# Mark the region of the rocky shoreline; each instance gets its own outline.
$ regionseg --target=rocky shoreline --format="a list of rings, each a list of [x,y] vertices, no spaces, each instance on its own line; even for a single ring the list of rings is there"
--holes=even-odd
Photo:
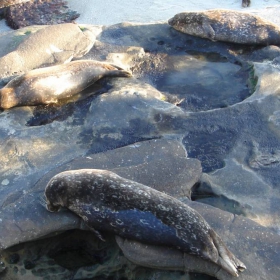
[[[278,86],[280,77],[279,66],[280,49],[276,46],[247,46],[221,42],[215,42],[181,33],[171,28],[167,23],[153,24],[137,24],[123,23],[106,27],[68,23],[50,26],[30,26],[1,36],[0,78],[3,86],[14,76],[32,69],[82,58],[110,62],[133,72],[133,79],[104,79],[82,93],[74,100],[56,105],[25,106],[2,111],[0,115],[1,144],[0,211],[1,215],[0,240],[3,264],[3,279],[96,279],[149,279],[157,277],[161,279],[211,279],[206,274],[212,275],[213,279],[235,279],[216,268],[198,259],[185,259],[181,252],[162,247],[144,247],[129,241],[117,240],[119,247],[112,236],[108,238],[109,243],[96,244],[91,234],[84,231],[79,218],[66,210],[55,216],[43,207],[41,201],[46,184],[51,177],[61,171],[80,168],[98,168],[111,170],[124,177],[144,184],[174,196],[198,211],[219,234],[227,245],[247,265],[247,269],[238,279],[278,279],[280,258],[279,253],[279,173],[280,155],[279,148],[280,134]],[[69,246],[80,235],[83,246],[77,248]],[[86,255],[81,258],[79,254],[87,247]],[[104,266],[110,273],[104,274]],[[198,276],[191,273],[204,273]]]

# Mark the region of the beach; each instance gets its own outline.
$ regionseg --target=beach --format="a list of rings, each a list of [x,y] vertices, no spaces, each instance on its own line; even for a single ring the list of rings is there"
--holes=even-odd
[[[109,25],[127,21],[132,22],[148,23],[162,21],[166,21],[174,15],[174,14],[185,11],[196,11],[212,9],[225,9],[240,10],[260,15],[267,19],[279,24],[280,26],[280,20],[279,16],[280,8],[280,2],[276,0],[270,0],[266,1],[262,0],[252,0],[251,6],[243,9],[241,0],[231,0],[227,1],[217,0],[202,1],[202,0],[195,1],[177,0],[179,1],[169,0],[164,1],[156,0],[117,0],[113,2],[108,0],[100,1],[83,0],[81,1],[70,0],[68,3],[70,8],[79,12],[81,16],[76,20],[79,23],[102,25]]]
[[[149,0],[117,0],[113,2],[108,0],[99,1],[85,0],[78,1],[74,0],[69,0],[68,5],[71,9],[80,13],[80,17],[76,21],[77,23],[99,25],[110,25],[122,22],[130,22],[149,23],[162,21],[166,21],[177,13],[185,11],[197,11],[213,9],[228,9],[244,11],[262,16],[264,18],[280,25],[280,19],[279,15],[280,11],[280,1],[274,0],[252,0],[251,7],[243,8],[240,0],[223,1],[219,0],[202,1],[202,0],[195,1],[177,0],[179,1],[169,0],[164,1],[156,0],[153,1]],[[6,24],[4,20],[0,20],[0,32],[5,32],[11,30]]]

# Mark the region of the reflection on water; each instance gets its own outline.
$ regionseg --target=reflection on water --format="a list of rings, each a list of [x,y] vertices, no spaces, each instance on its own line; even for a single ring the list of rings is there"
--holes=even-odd
[[[249,69],[230,62],[224,57],[216,53],[199,53],[194,51],[190,51],[185,55],[178,56],[174,55],[166,58],[167,69],[156,82],[156,86],[160,91],[175,95],[181,100],[180,106],[188,111],[194,112],[226,107],[242,101],[252,94],[247,81],[249,77]]]

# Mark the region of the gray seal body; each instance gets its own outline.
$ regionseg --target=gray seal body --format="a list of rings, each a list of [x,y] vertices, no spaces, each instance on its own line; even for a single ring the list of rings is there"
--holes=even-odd
[[[209,11],[197,12],[186,12],[177,14],[172,18],[168,22],[173,28],[184,33],[191,35],[209,39],[213,41],[222,41],[243,44],[280,45],[280,28],[276,25],[257,16],[248,13],[228,10],[207,10]]]
[[[90,169],[82,169],[62,172],[53,177],[47,185],[45,190],[45,194],[48,210],[54,212],[58,211],[61,207],[65,207],[80,216],[92,230],[98,233],[98,230],[111,232],[124,238],[136,240],[145,243],[171,246],[190,254],[198,256],[215,263],[236,277],[239,271],[245,270],[245,265],[234,256],[227,248],[221,239],[202,217],[199,213],[178,200],[168,195],[136,182],[123,178],[112,172],[104,170]]]

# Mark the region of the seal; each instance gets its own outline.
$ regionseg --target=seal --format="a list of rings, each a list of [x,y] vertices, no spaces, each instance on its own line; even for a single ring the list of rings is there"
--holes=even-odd
[[[60,65],[43,68],[32,70],[11,80],[7,85],[0,90],[0,107],[6,109],[18,106],[29,106],[43,104],[57,103],[61,100],[71,98],[103,77],[132,77],[131,73],[117,66],[108,63],[90,60],[78,60]]]
[[[234,276],[238,276],[238,271],[242,271],[247,267],[232,254],[215,231],[209,225],[198,212],[178,200],[168,195],[136,182],[121,177],[111,171],[94,169],[81,169],[62,172],[56,175],[50,180],[45,189],[46,206],[49,211],[56,212],[65,207],[82,218],[87,226],[92,230],[101,238],[103,238],[99,231],[108,231],[124,238],[132,239],[138,241],[149,244],[171,246],[190,254],[203,258],[216,264]]]
[[[228,10],[211,10],[199,12],[186,12],[177,14],[172,18],[168,22],[173,28],[184,33],[191,35],[209,39],[213,41],[222,41],[243,44],[277,45],[280,45],[280,28],[276,25],[257,16],[248,13]]]

